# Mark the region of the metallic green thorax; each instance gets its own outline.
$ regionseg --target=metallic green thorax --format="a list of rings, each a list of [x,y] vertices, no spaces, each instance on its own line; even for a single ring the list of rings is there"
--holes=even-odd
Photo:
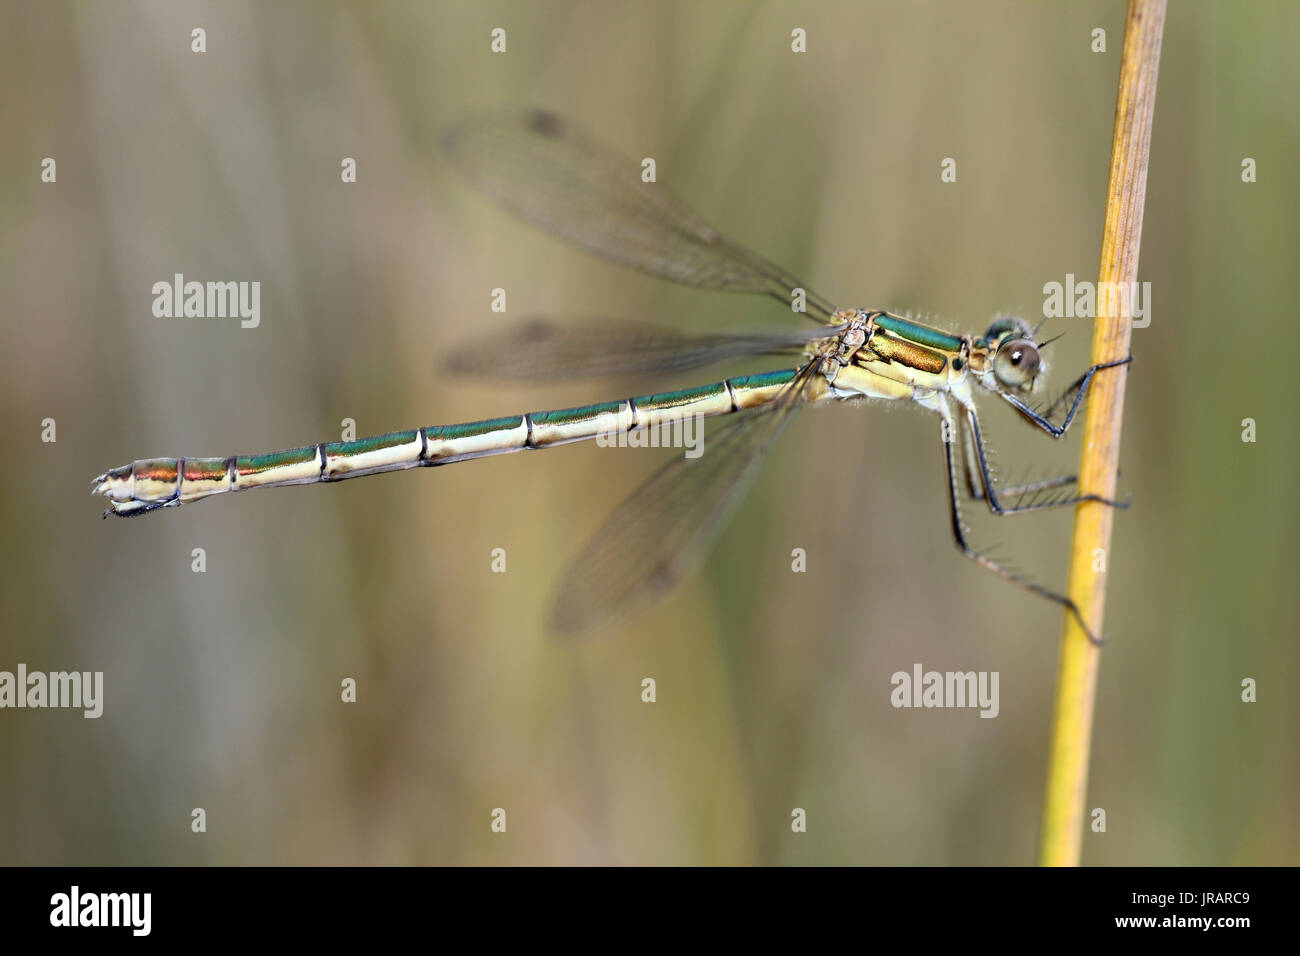
[[[874,318],[875,325],[879,327],[895,333],[902,337],[918,344],[928,346],[950,352],[959,352],[963,346],[963,338],[916,322],[885,313],[875,313]]]

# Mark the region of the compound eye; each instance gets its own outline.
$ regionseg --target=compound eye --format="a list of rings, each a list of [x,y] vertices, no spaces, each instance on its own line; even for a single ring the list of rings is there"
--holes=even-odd
[[[1019,338],[1028,338],[1030,334],[1029,326],[1024,320],[1016,317],[1003,317],[993,321],[986,332],[985,339],[991,343],[1008,334],[1013,334]]]
[[[999,381],[1008,387],[1019,388],[1033,381],[1040,367],[1040,358],[1036,345],[1027,339],[1013,339],[1006,342],[998,349],[994,361],[994,372]]]

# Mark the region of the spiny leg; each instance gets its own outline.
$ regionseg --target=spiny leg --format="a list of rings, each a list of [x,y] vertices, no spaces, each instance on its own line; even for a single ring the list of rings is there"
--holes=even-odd
[[[970,428],[963,417],[961,430],[963,447],[963,469],[970,496],[973,500],[986,501],[980,476],[980,469]],[[1075,483],[1078,479],[1073,474],[1054,478],[1043,479],[1014,486],[1002,487],[1001,495],[1013,497],[1035,492],[1049,490]]]
[[[1048,501],[1033,502],[1021,505],[1003,505],[994,489],[988,466],[986,450],[978,422],[978,416],[973,406],[965,406],[967,422],[986,494],[985,499],[991,512],[996,515],[1001,516],[1053,509],[1091,501],[1122,509],[1129,507],[1129,502],[1110,499],[1094,494],[1077,495]],[[1064,476],[1057,478],[1047,479],[1024,486],[1023,491],[1039,490],[1072,484],[1076,480],[1075,476]],[[1004,494],[1016,493],[1015,489],[1004,490]]]
[[[1073,399],[1075,405],[1079,403],[1078,394],[1090,381],[1092,376],[1099,370],[1131,363],[1133,359],[1132,354],[1125,359],[1092,367],[1077,379],[1054,400],[1042,414],[1046,418],[1050,419],[1063,404]]]
[[[1033,492],[1048,490],[1073,484],[1078,480],[1076,475],[1066,475],[1053,478],[1042,479],[1015,486],[1002,487],[1001,492],[1004,496],[1017,496]],[[1125,501],[1115,506],[1127,508],[1130,502],[1126,499]],[[981,495],[976,494],[975,498],[981,498]]]
[[[1098,370],[1131,363],[1132,355],[1125,359],[1093,366],[1073,383],[1041,415],[1014,396],[998,393],[1030,422],[1055,437],[1060,438],[1070,426],[1081,403],[1085,388]],[[985,496],[979,475],[988,473],[985,451],[982,441],[972,437],[979,432],[967,425],[962,429],[964,450],[964,470],[972,499],[991,501],[990,508],[996,514],[1012,514],[1063,506],[1086,500],[1093,500],[1119,507],[1128,507],[1128,502],[1118,502],[1094,496],[1038,504],[1032,507],[1002,508],[998,505],[995,492],[990,498]],[[1070,485],[1077,481],[1077,476],[1066,475],[1003,488],[1002,495],[1013,497]],[[1073,396],[1073,402],[1062,426],[1056,426],[1049,421],[1061,405]],[[975,452],[977,441],[979,448],[978,458]]]
[[[1048,589],[1006,568],[987,556],[973,549],[968,543],[962,525],[958,494],[957,466],[953,453],[953,442],[947,439],[952,435],[953,424],[950,411],[945,403],[937,407],[943,417],[945,426],[943,446],[945,459],[946,482],[950,507],[951,528],[955,544],[961,553],[976,563],[1006,580],[1028,591],[1064,607],[1073,615],[1085,635],[1094,645],[1100,646],[1105,642],[1096,637],[1083,619],[1075,602],[1067,596]]]
[[[970,496],[973,500],[984,500],[984,493],[970,429],[963,418],[961,422],[961,437],[963,448],[963,454],[962,458],[963,470]]]
[[[1077,480],[1076,475],[1067,475],[1043,479],[1019,485],[1003,487],[1000,492],[1005,496],[1018,496],[1033,492],[1042,491],[1074,484]]]
[[[1092,366],[1057,399],[1048,409],[1045,415],[1036,411],[1016,396],[1002,392],[995,392],[1010,404],[1025,419],[1053,437],[1060,438],[1069,428],[1077,414],[1092,378],[1098,371],[1131,363],[1133,359],[1132,355],[1122,359]],[[1073,395],[1071,406],[1062,424],[1058,426],[1050,421],[1050,417],[1069,395]]]

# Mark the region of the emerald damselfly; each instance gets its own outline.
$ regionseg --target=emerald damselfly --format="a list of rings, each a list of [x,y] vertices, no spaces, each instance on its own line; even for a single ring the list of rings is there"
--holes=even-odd
[[[715,230],[661,186],[641,180],[639,166],[550,112],[532,110],[472,119],[449,128],[441,139],[447,157],[490,196],[523,218],[592,253],[650,274],[696,287],[769,295],[815,322],[817,327],[780,332],[691,334],[644,326],[523,326],[509,350],[495,345],[467,349],[452,364],[461,371],[546,378],[623,373],[676,372],[743,356],[789,355],[783,368],[695,387],[558,410],[539,411],[467,423],[425,427],[353,440],[318,443],[269,454],[138,460],[95,477],[91,491],[109,500],[108,514],[139,515],[227,492],[325,482],[522,451],[658,427],[688,416],[729,417],[699,458],[674,458],[633,493],[572,564],[561,585],[551,622],[562,631],[587,631],[637,607],[677,582],[743,495],[767,450],[797,410],[815,402],[877,400],[915,403],[939,416],[952,535],[960,552],[1005,579],[1079,614],[1072,600],[1005,567],[969,544],[961,518],[959,484],[998,517],[1090,502],[1124,506],[1094,494],[1043,493],[1075,484],[1071,475],[1000,490],[992,478],[975,402],[976,394],[994,395],[1043,432],[1059,439],[1072,424],[1094,374],[1132,359],[1092,366],[1041,412],[1028,402],[1044,376],[1036,332],[1019,317],[996,318],[983,334],[956,335],[883,310],[836,309],[798,279]]]

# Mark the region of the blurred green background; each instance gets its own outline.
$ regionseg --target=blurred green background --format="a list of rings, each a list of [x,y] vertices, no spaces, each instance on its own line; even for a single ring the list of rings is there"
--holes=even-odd
[[[364,434],[621,397],[623,382],[499,387],[442,376],[438,355],[528,314],[594,315],[717,327],[780,324],[772,302],[674,287],[587,257],[503,214],[446,167],[435,147],[437,129],[465,113],[526,103],[558,110],[632,157],[656,156],[659,178],[719,228],[797,273],[839,305],[906,310],[949,328],[981,330],[998,311],[1041,316],[1044,282],[1095,278],[1125,4],[1106,3],[17,3],[0,3],[1,427],[9,459],[0,493],[0,668],[104,670],[107,701],[99,721],[68,711],[0,711],[0,863],[1008,864],[1035,859],[1061,613],[961,559],[949,542],[937,422],[917,411],[879,407],[811,409],[786,432],[745,504],[691,582],[625,629],[582,644],[549,641],[541,624],[566,562],[664,452],[575,447],[319,487],[224,498],[132,522],[101,521],[88,479],[135,457],[248,453],[337,438],[344,417]],[[1300,239],[1300,62],[1293,56],[1300,4],[1172,3],[1164,39],[1140,277],[1152,284],[1152,325],[1135,333],[1120,482],[1136,502],[1116,523],[1088,805],[1107,810],[1108,832],[1085,836],[1084,861],[1099,864],[1293,864],[1300,860],[1297,608],[1297,325],[1293,292]],[[151,285],[174,275],[262,282],[262,324],[153,318]],[[999,671],[1001,714],[891,708],[889,676],[918,662],[928,669]],[[1064,581],[1070,514],[993,520],[970,511],[976,537],[1054,587]],[[1079,435],[1056,445],[990,405],[985,425],[1008,480],[1074,470]],[[1088,322],[1066,318],[1050,354],[1057,389],[1087,364]],[[765,360],[657,386],[777,366]],[[508,316],[489,312],[490,289],[508,289]],[[340,183],[341,158],[357,158],[359,182]],[[358,703],[339,703],[342,678],[358,680]],[[489,52],[491,28],[507,29],[507,54]],[[508,573],[490,574],[491,549],[507,549]],[[191,808],[206,808],[208,833],[190,833]],[[808,833],[790,833],[791,808],[808,811]],[[808,550],[808,573],[790,573],[793,547]],[[789,52],[794,27],[808,31],[808,54]],[[508,834],[489,831],[494,807],[508,810]],[[958,182],[939,182],[942,158],[957,159]],[[44,157],[57,159],[58,184],[39,181]],[[1239,702],[1245,677],[1259,681],[1258,703]],[[658,680],[658,703],[640,703],[645,676]],[[1258,161],[1258,183],[1242,184],[1242,157]],[[207,53],[190,52],[192,28],[207,29]],[[57,443],[39,440],[44,418],[57,420]],[[1095,27],[1107,30],[1107,53],[1090,52]],[[1242,419],[1258,422],[1258,442],[1242,443]],[[194,547],[206,549],[207,573],[190,571]]]

